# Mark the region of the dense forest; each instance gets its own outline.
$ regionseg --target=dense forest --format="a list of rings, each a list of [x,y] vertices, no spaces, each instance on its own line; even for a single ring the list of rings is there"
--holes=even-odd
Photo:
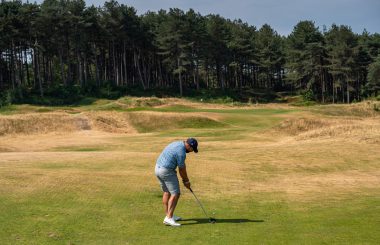
[[[281,36],[268,24],[257,28],[240,20],[230,20],[214,14],[203,16],[193,10],[185,11],[174,8],[168,11],[148,12],[139,16],[133,7],[124,5],[112,0],[99,7],[87,7],[84,0],[46,0],[41,4],[2,0],[0,7],[0,106],[14,102],[42,101],[47,97],[66,99],[84,95],[97,95],[126,93],[131,87],[143,91],[175,91],[175,95],[181,96],[199,91],[233,91],[240,93],[251,91],[281,92],[304,95],[308,99],[324,103],[347,103],[378,95],[380,88],[380,34],[364,31],[360,34],[354,33],[348,25],[333,25],[320,31],[313,21],[305,20],[296,24],[289,36]]]

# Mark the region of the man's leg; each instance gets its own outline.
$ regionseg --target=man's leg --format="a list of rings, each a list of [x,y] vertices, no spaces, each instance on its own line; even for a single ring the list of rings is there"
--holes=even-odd
[[[168,206],[169,200],[171,196],[172,195],[168,192],[164,192],[163,195],[163,197],[162,202],[163,200],[164,210],[167,217],[168,215]]]
[[[171,195],[169,199],[168,206],[168,208],[167,217],[172,218],[173,216],[174,211],[176,207],[178,200],[180,196],[179,192],[178,194]]]

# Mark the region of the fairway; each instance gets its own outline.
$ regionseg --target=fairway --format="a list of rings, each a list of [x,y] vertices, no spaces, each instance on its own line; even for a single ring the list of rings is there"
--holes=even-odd
[[[99,100],[89,105],[73,107],[41,107],[26,105],[14,105],[0,110],[0,244],[379,244],[380,238],[380,113],[367,103],[302,107],[293,107],[283,104],[233,106],[202,103],[181,99],[146,99],[141,103],[130,105],[131,97],[117,100]],[[163,226],[164,214],[161,201],[162,194],[154,172],[155,161],[164,147],[173,140],[180,140],[195,136],[199,143],[199,154],[188,154],[186,162],[192,188],[209,214],[217,219],[216,224],[210,224],[190,192],[181,185],[182,195],[175,213],[184,219],[180,228]]]

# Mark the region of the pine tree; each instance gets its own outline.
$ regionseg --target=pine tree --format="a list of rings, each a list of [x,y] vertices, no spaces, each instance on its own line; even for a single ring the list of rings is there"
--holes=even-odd
[[[257,62],[259,70],[258,78],[263,87],[269,90],[269,89],[273,88],[275,81],[275,77],[279,80],[281,79],[281,68],[284,62],[282,47],[282,42],[281,38],[268,24],[264,24],[259,30],[257,34],[256,44],[257,54]]]
[[[355,78],[354,70],[355,62],[354,64],[355,59],[354,54],[355,48],[357,45],[357,39],[356,37],[348,26],[339,26],[333,25],[331,29],[326,35],[326,40],[328,51],[329,59],[329,72],[333,78],[333,102],[335,102],[335,99],[338,94],[338,89],[340,90],[342,102],[350,103],[351,99],[350,96],[350,92],[354,91],[354,87],[352,85]]]
[[[368,82],[366,85],[367,89],[370,91],[371,95],[377,96],[379,94],[380,88],[380,54],[375,61],[376,62],[371,63],[368,68],[368,75],[367,80],[368,78]]]
[[[293,86],[302,90],[311,90],[316,91],[316,88],[321,88],[321,94],[322,100],[324,103],[325,86],[326,88],[325,81],[324,72],[326,55],[326,51],[324,45],[324,40],[322,35],[318,29],[312,21],[301,21],[294,27],[293,31],[289,36],[287,41],[288,45],[287,52],[287,62],[286,67],[288,71],[287,75],[287,79]]]
[[[179,84],[180,96],[184,95],[183,94],[183,79],[182,75],[188,70],[188,66],[190,63],[191,48],[191,44],[186,38],[186,34],[182,26],[184,25],[185,19],[184,12],[178,9],[170,9],[168,16],[165,22],[160,25],[158,36],[159,47],[160,51],[159,54],[165,57],[163,61],[166,65],[173,75],[177,75]]]

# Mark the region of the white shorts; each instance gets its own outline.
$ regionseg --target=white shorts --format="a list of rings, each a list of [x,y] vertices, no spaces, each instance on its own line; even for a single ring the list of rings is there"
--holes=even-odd
[[[180,194],[180,188],[176,170],[169,169],[156,165],[155,170],[155,174],[159,181],[163,192],[168,192],[173,195],[178,194]]]

